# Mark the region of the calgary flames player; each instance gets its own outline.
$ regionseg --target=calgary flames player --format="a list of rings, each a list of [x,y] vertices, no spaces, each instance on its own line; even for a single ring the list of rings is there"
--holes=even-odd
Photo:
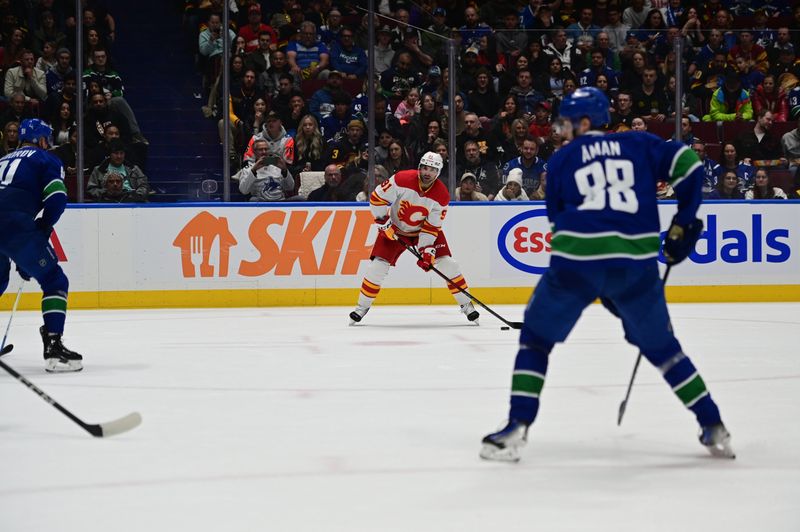
[[[449,201],[449,193],[446,187],[438,178],[443,165],[441,155],[428,151],[422,156],[417,170],[401,170],[377,187],[370,197],[370,208],[375,218],[379,233],[371,253],[371,261],[363,281],[356,309],[350,313],[351,325],[361,321],[372,305],[390,268],[406,249],[406,245],[416,245],[421,257],[416,264],[425,271],[430,271],[435,261],[438,270],[449,278],[448,287],[469,321],[477,322],[479,315],[468,296],[459,291],[459,287],[465,291],[468,287],[458,264],[452,257],[442,227]]]

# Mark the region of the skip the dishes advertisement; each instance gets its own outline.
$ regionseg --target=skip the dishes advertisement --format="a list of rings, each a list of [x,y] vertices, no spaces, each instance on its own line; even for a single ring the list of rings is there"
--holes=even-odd
[[[72,307],[122,307],[354,304],[376,234],[372,217],[366,205],[273,204],[269,205],[206,205],[124,208],[83,207],[67,209],[52,240],[70,280]],[[707,227],[693,255],[671,273],[668,285],[674,300],[800,300],[800,239],[800,205],[794,202],[744,203],[704,203],[699,214]],[[452,204],[447,213],[444,230],[455,259],[460,263],[471,290],[487,303],[524,303],[549,264],[551,235],[544,204]],[[439,277],[419,270],[411,256],[403,255],[384,286],[378,302],[411,304],[448,303],[450,296]],[[676,208],[675,204],[661,204],[662,231],[666,229]],[[8,307],[9,294],[5,295],[1,306]],[[24,291],[33,293],[38,287],[30,285]],[[27,307],[35,301],[29,296]]]

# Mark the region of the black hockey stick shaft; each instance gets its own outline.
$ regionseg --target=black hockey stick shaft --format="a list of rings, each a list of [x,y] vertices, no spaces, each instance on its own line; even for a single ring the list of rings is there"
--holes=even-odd
[[[513,329],[521,329],[523,324],[522,322],[516,322],[508,321],[490,308],[466,290],[458,286],[453,284],[456,288],[488,312]],[[399,240],[414,256],[421,260],[422,256],[415,247]],[[434,266],[431,266],[431,270],[437,274],[449,284],[452,284],[451,280],[443,273]]]
[[[10,352],[14,348],[13,344],[6,345],[6,343],[12,321],[17,309],[21,294],[25,281],[23,280],[17,292],[14,303],[12,307],[11,311],[5,332],[2,342],[0,346],[0,357]]]
[[[626,410],[628,401],[630,397],[634,381],[643,355],[641,351],[640,351],[637,356],[629,382],[624,400],[620,403],[618,413],[618,426],[620,426]],[[664,277],[661,285],[665,287],[672,265],[667,265]]]
[[[141,423],[141,416],[137,413],[130,414],[118,420],[103,424],[87,424],[67,409],[53,399],[47,394],[30,381],[0,359],[0,367],[18,380],[48,403],[81,427],[93,436],[98,437],[110,436],[116,434],[129,430]]]

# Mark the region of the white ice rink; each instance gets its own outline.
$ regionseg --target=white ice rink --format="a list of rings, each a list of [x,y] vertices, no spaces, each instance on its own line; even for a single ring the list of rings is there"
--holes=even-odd
[[[69,314],[65,345],[85,354],[84,372],[51,376],[43,371],[38,313],[18,313],[9,338],[17,348],[3,359],[89,423],[108,421],[138,409],[145,420],[136,430],[107,440],[93,438],[4,372],[0,372],[0,532],[189,531],[368,532],[531,531],[798,532],[800,526],[800,304],[671,305],[676,334],[701,371],[733,435],[737,461],[713,460],[696,441],[696,424],[652,367],[643,362],[622,427],[615,426],[617,413],[637,352],[623,341],[620,325],[598,305],[590,307],[566,344],[557,347],[552,356],[540,414],[519,464],[487,463],[478,458],[481,437],[505,420],[517,332],[500,330],[498,321],[484,313],[479,327],[469,325],[456,308],[375,306],[359,327],[347,327],[348,308],[295,308],[135,311],[76,311]],[[499,306],[495,309],[510,320],[521,320],[521,306]]]

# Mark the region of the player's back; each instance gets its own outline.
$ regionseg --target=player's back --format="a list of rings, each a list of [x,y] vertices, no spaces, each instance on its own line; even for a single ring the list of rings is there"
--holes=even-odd
[[[33,216],[41,210],[44,201],[52,190],[64,190],[63,179],[63,167],[57,158],[43,150],[32,146],[27,146],[16,150],[0,158],[0,211],[9,212],[22,212]]]
[[[554,234],[552,244],[553,258],[557,262],[560,258],[580,262],[642,260],[656,258],[659,246],[659,222],[656,193],[656,184],[659,179],[667,179],[674,156],[686,146],[679,143],[667,143],[653,135],[637,132],[626,132],[613,134],[588,134],[580,136],[561,149],[550,159],[546,197],[548,211]]]

